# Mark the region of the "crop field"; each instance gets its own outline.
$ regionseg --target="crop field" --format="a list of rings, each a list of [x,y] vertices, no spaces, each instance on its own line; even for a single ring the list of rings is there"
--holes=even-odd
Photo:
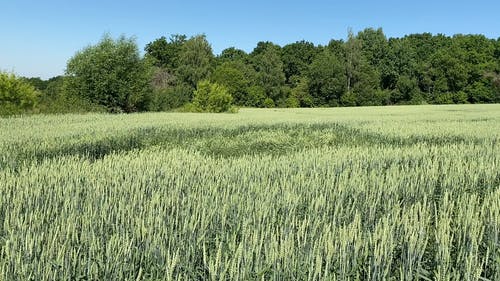
[[[0,119],[0,280],[317,280],[500,280],[500,105],[452,105],[311,109],[242,109],[236,114],[156,113],[121,115],[94,114],[29,116]]]

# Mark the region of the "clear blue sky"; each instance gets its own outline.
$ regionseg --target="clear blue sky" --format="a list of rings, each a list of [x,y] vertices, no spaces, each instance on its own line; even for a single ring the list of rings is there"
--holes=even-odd
[[[500,34],[500,0],[451,1],[425,0],[334,1],[257,0],[253,1],[194,1],[184,0],[162,1],[144,0],[140,1],[54,0],[0,0],[0,70],[11,71],[23,76],[47,78],[64,73],[66,62],[75,52],[90,44],[96,44],[106,31],[115,37],[120,35],[135,36],[141,50],[149,42],[159,37],[177,33],[189,35],[205,33],[216,54],[220,53],[223,49],[232,46],[248,51],[252,50],[258,41],[271,41],[282,45],[303,39],[318,44],[325,44],[331,39],[345,39],[349,26],[356,32],[366,27],[382,27],[387,37],[400,37],[406,34],[427,32],[451,35],[458,33],[483,34],[490,38],[498,38]]]

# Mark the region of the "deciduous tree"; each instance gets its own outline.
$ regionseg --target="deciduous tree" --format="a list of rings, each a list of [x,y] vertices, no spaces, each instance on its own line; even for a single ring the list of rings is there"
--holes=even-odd
[[[136,43],[134,39],[122,36],[115,40],[108,35],[105,35],[98,44],[87,47],[75,54],[68,62],[66,72],[68,77],[67,81],[68,85],[66,88],[73,93],[86,100],[104,107],[111,112],[130,112],[146,110],[150,91],[150,71],[148,66],[141,57]]]
[[[205,79],[209,76],[213,69],[214,57],[211,46],[207,40],[205,35],[198,35],[193,37],[192,37],[183,44],[179,56],[179,66],[177,69],[177,75],[180,81],[195,88],[198,82]]]

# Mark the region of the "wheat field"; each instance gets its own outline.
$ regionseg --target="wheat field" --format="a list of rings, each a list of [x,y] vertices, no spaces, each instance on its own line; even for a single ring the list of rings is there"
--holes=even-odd
[[[242,109],[236,114],[151,113],[122,115],[91,114],[29,116],[0,119],[0,280],[417,280],[500,280],[500,105],[451,105],[447,106],[416,106],[296,109]]]

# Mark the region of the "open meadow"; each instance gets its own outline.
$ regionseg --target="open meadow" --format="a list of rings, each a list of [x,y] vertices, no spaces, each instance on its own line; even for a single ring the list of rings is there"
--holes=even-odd
[[[0,280],[369,280],[500,280],[500,105],[480,105],[406,106],[298,109],[241,109],[238,114],[174,113],[49,115],[0,118]]]

